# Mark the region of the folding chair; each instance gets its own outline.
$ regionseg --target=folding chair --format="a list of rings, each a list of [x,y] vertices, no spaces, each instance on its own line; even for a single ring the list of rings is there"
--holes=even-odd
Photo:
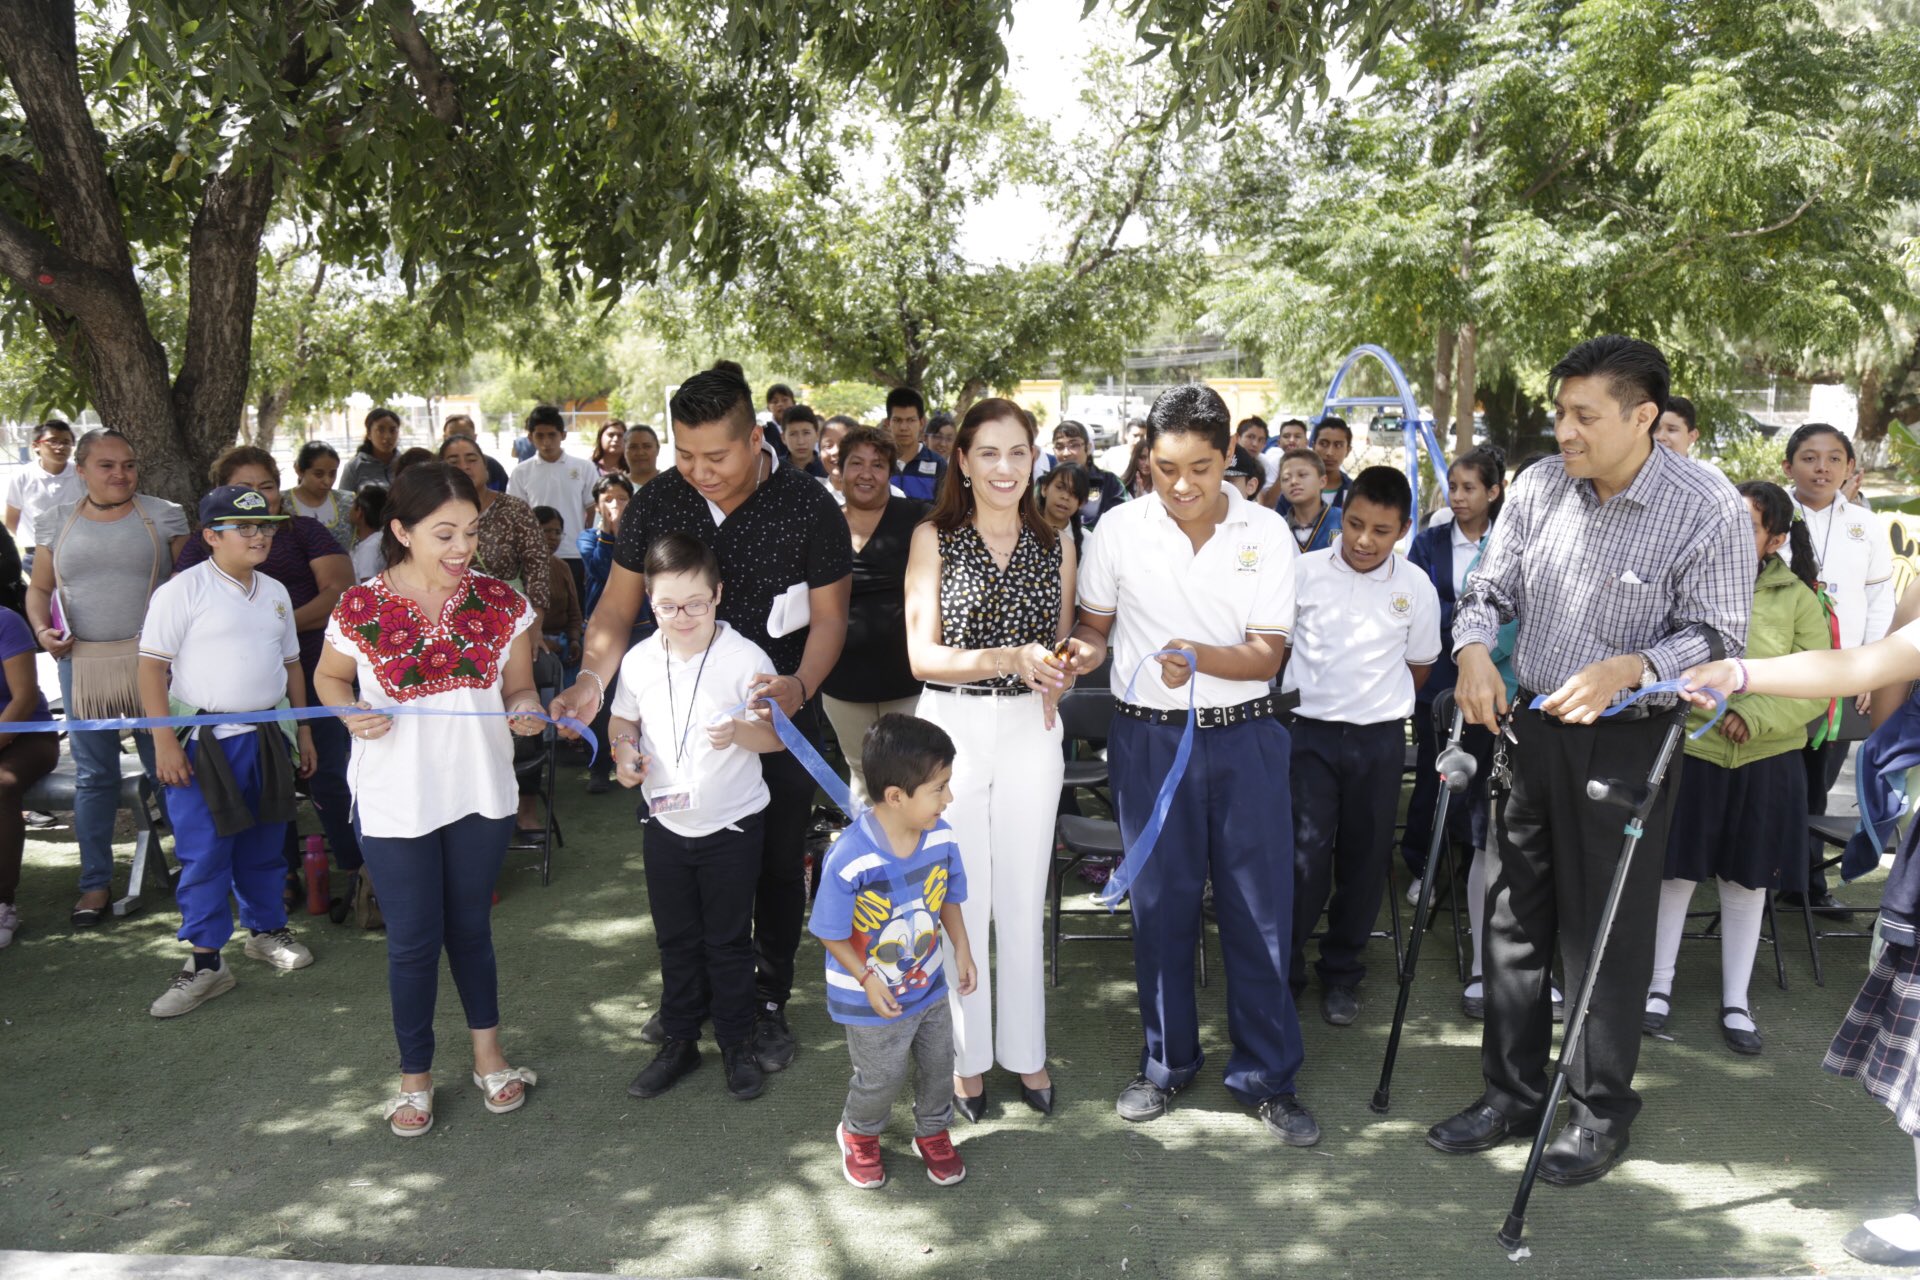
[[[516,779],[533,778],[544,816],[543,827],[535,837],[542,852],[541,878],[543,886],[550,885],[553,851],[556,844],[564,846],[564,838],[555,811],[558,764],[558,732],[548,723],[538,737],[515,738],[514,769]],[[557,695],[565,670],[556,655],[546,653],[534,656],[534,676],[539,699],[545,706]],[[515,848],[530,847],[517,836]]]
[[[171,892],[171,876],[167,856],[160,837],[166,825],[164,810],[137,754],[121,755],[122,778],[117,805],[132,815],[134,830],[134,852],[125,895],[111,904],[114,916],[125,916],[140,909],[142,895],[149,886],[163,892]],[[23,797],[23,808],[52,812],[72,812],[77,786],[77,770],[71,755],[62,757],[55,769],[36,782]]]
[[[1867,929],[1822,929],[1816,924],[1810,894],[1803,894],[1801,906],[1816,985],[1825,986],[1819,942],[1827,938],[1871,938],[1880,907],[1847,907],[1849,917],[1867,916]],[[1808,831],[1836,852],[1815,864],[1815,871],[1837,870],[1845,846],[1859,825],[1858,814],[1809,815]],[[1841,724],[1834,740],[1843,746],[1862,741],[1872,733],[1870,717],[1858,713],[1850,699],[1843,699]],[[1771,920],[1772,905],[1770,893],[1768,907]]]
[[[1124,849],[1118,822],[1064,813],[1057,818],[1057,837],[1066,857],[1054,854],[1049,892],[1049,986],[1059,985],[1059,950],[1063,943],[1082,941],[1131,941],[1130,929],[1118,926],[1102,932],[1066,933],[1063,929],[1063,916],[1117,916],[1098,906],[1066,908],[1062,903],[1064,880],[1091,857],[1122,858]],[[1114,710],[1114,696],[1095,675],[1063,696],[1058,711],[1069,756],[1062,790],[1067,795],[1082,790],[1099,797],[1113,811],[1106,760],[1080,757],[1083,745],[1089,752],[1106,742]],[[1198,981],[1203,988],[1209,983],[1203,920],[1202,936],[1198,948]]]

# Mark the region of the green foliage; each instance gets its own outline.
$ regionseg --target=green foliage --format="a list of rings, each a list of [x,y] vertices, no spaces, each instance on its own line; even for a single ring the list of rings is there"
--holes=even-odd
[[[868,382],[838,380],[809,389],[805,394],[807,401],[823,418],[844,414],[866,424],[873,424],[884,418],[884,406],[887,388]]]
[[[1891,214],[1920,195],[1920,155],[1911,103],[1920,92],[1920,41],[1911,29],[1839,32],[1800,0],[1519,0],[1457,14],[1435,3],[1419,7],[1405,39],[1382,50],[1375,89],[1350,106],[1337,105],[1293,136],[1245,129],[1224,153],[1218,226],[1234,262],[1208,296],[1216,319],[1234,339],[1259,351],[1283,380],[1319,380],[1342,351],[1363,340],[1387,344],[1417,377],[1431,370],[1440,333],[1476,325],[1481,389],[1506,373],[1537,395],[1546,369],[1571,343],[1598,331],[1634,332],[1667,348],[1683,385],[1706,386],[1758,351],[1788,353],[1792,362],[1843,360],[1913,294],[1881,237]]]

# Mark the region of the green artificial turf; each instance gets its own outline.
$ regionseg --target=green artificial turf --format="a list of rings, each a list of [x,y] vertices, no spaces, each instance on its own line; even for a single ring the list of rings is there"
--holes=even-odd
[[[989,1120],[955,1130],[970,1176],[955,1189],[933,1187],[912,1157],[904,1102],[884,1140],[892,1181],[863,1193],[843,1182],[832,1137],[849,1070],[843,1039],[819,1008],[821,950],[806,942],[792,1018],[800,1057],[751,1104],[727,1098],[717,1056],[663,1099],[638,1102],[623,1087],[648,1056],[637,1035],[660,991],[631,796],[588,797],[569,771],[560,812],[568,840],[543,888],[534,854],[511,854],[494,918],[508,1054],[541,1074],[527,1107],[503,1118],[486,1114],[468,1077],[462,1020],[450,980],[442,983],[436,1128],[419,1141],[392,1138],[377,1108],[397,1085],[380,935],[297,918],[318,963],[283,974],[229,951],[239,988],[188,1016],[163,1023],[145,1011],[182,960],[170,900],[86,934],[67,928],[77,858],[64,829],[31,835],[21,904],[28,926],[0,959],[0,1248],[200,1254],[731,1277],[1041,1277],[1488,1276],[1510,1266],[1494,1243],[1526,1152],[1516,1144],[1484,1157],[1447,1158],[1423,1144],[1424,1127],[1477,1097],[1479,1024],[1461,1018],[1447,917],[1427,942],[1388,1118],[1368,1113],[1393,1006],[1390,949],[1376,941],[1358,1023],[1329,1028],[1309,991],[1301,1094],[1325,1130],[1317,1149],[1285,1149],[1219,1086],[1227,1035],[1217,939],[1209,938],[1213,982],[1200,995],[1208,1067],[1165,1120],[1135,1127],[1117,1119],[1111,1102],[1136,1068],[1139,1038],[1127,947],[1071,944],[1048,1008],[1057,1114],[1044,1120],[1018,1104],[1016,1080],[996,1072]],[[1914,1195],[1911,1144],[1855,1084],[1823,1076],[1818,1062],[1865,969],[1864,941],[1828,942],[1826,988],[1815,988],[1797,918],[1787,922],[1788,992],[1778,990],[1764,945],[1752,992],[1766,1055],[1736,1059],[1717,1035],[1718,943],[1685,944],[1669,1040],[1648,1040],[1638,1080],[1647,1101],[1628,1162],[1603,1182],[1581,1189],[1538,1188],[1521,1275],[1594,1277],[1786,1274],[1841,1266],[1840,1236],[1863,1217],[1897,1211]],[[1846,894],[1871,902],[1878,879]]]

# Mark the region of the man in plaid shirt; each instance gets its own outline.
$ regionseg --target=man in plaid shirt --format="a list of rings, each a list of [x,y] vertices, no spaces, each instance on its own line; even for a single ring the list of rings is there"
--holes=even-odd
[[[1550,1081],[1551,1022],[1550,967],[1558,946],[1569,992],[1579,985],[1621,847],[1621,813],[1586,796],[1589,778],[1645,779],[1677,709],[1671,697],[1655,697],[1602,721],[1601,714],[1645,685],[1676,677],[1699,662],[1744,651],[1754,581],[1754,543],[1747,506],[1725,478],[1658,445],[1651,434],[1667,402],[1671,376],[1664,355],[1648,343],[1611,334],[1578,344],[1552,371],[1558,456],[1535,465],[1514,483],[1481,562],[1468,580],[1453,622],[1460,706],[1467,719],[1497,732],[1508,701],[1489,651],[1501,623],[1518,618],[1515,670],[1521,689],[1511,715],[1513,786],[1500,827],[1500,857],[1487,891],[1485,1090],[1478,1102],[1429,1130],[1429,1144],[1451,1153],[1477,1152],[1537,1131]],[[1594,993],[1581,1052],[1570,1065],[1571,1122],[1547,1148],[1539,1176],[1556,1185],[1578,1185],[1604,1176],[1623,1155],[1640,1100],[1632,1088],[1676,776],[1671,774],[1645,827]],[[1536,694],[1547,698],[1541,711],[1527,709]]]

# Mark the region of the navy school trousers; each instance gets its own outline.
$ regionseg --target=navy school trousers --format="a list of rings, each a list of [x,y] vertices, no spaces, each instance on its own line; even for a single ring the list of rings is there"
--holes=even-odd
[[[1364,952],[1386,890],[1404,758],[1404,720],[1358,725],[1297,717],[1293,725],[1291,761],[1295,876],[1290,977],[1296,997],[1306,986],[1306,944],[1324,906],[1328,920],[1319,944],[1318,972],[1324,986],[1356,986],[1365,976]]]
[[[1289,735],[1278,719],[1267,718],[1196,731],[1189,767],[1176,792],[1154,852],[1133,883],[1130,896],[1137,989],[1144,1036],[1140,1072],[1161,1089],[1183,1088],[1202,1067],[1195,986],[1196,949],[1201,937],[1203,888],[1210,877],[1227,987],[1229,1054],[1224,1077],[1227,1089],[1246,1105],[1293,1091],[1304,1053],[1299,1023],[1286,976],[1292,916],[1293,869],[1290,803],[1287,792],[1272,785],[1289,767]],[[1108,746],[1108,763],[1124,845],[1131,849],[1151,813],[1184,731],[1180,724],[1158,725],[1121,715],[1113,719]]]

